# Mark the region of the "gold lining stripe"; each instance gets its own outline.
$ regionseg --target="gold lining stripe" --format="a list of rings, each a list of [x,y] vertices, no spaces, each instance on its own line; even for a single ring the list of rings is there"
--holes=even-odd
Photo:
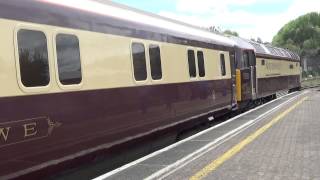
[[[241,82],[242,84],[241,79],[241,72],[238,68],[236,71],[236,97],[238,102],[242,101],[242,100],[241,93],[242,95],[241,86]]]

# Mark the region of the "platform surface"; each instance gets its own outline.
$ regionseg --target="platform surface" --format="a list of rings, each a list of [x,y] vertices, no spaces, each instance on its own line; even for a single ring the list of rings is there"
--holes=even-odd
[[[138,160],[99,177],[97,179],[178,179],[230,179],[245,180],[250,179],[254,180],[259,179],[320,179],[320,114],[320,93],[317,89],[313,89],[287,95],[209,129]]]

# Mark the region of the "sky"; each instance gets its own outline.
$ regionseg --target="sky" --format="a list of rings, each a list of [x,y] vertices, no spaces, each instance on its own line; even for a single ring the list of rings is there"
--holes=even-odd
[[[229,29],[238,32],[241,37],[248,38],[250,39],[259,37],[264,41],[271,42],[273,38],[282,27],[291,20],[310,12],[320,12],[320,0],[113,0],[113,1],[139,9],[182,21],[194,25],[202,27],[218,26],[223,30]]]

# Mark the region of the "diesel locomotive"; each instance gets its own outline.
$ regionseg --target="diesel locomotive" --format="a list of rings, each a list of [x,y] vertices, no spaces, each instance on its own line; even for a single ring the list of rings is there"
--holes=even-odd
[[[0,2],[0,80],[1,84],[0,92],[0,179],[10,179],[63,166],[73,161],[80,162],[82,157],[94,156],[96,152],[110,148],[116,145],[147,136],[192,121],[200,116],[228,113],[272,96],[279,91],[290,91],[300,89],[300,60],[298,55],[287,50],[238,38],[230,38],[214,34],[193,26],[109,2],[82,0],[77,1],[65,0],[11,0]]]

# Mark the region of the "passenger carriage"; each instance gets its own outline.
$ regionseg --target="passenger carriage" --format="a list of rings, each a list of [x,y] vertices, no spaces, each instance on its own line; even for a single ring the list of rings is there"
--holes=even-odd
[[[231,39],[211,33],[189,25],[117,5],[111,2],[103,3],[87,1],[74,7],[74,2],[70,1],[38,0],[22,1],[20,0],[0,1],[0,81],[4,83],[0,89],[0,178],[13,178],[40,172],[54,172],[95,159],[96,154],[102,154],[106,150],[120,144],[152,135],[186,123],[196,123],[197,118],[209,114],[214,116],[235,110],[242,101],[250,101],[270,95],[281,89],[293,89],[299,86],[299,62],[295,59],[284,56],[275,56],[267,51],[263,53],[255,48],[243,48]],[[289,83],[273,90],[268,88],[268,83],[282,82],[285,78]],[[272,67],[279,63],[283,64],[277,73]],[[265,80],[273,76],[278,78]]]

